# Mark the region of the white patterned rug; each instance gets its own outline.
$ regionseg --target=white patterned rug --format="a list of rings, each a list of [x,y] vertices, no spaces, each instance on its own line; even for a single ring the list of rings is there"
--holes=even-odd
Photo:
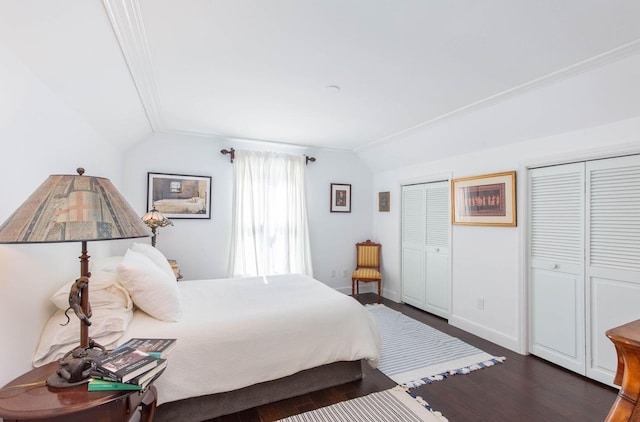
[[[450,375],[467,373],[503,362],[506,358],[493,356],[454,337],[453,337],[380,304],[365,306],[377,322],[381,338],[381,355],[378,369],[397,383],[410,388],[441,379]]]
[[[406,422],[447,422],[447,419],[438,412],[432,410],[424,400],[410,393],[400,386],[396,386],[392,389],[370,394],[366,396],[342,402],[336,404],[283,419],[277,422],[352,422],[356,421],[381,422],[401,421]]]

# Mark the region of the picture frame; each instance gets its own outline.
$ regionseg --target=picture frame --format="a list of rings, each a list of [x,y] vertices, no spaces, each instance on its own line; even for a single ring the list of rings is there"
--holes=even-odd
[[[454,179],[451,182],[452,224],[459,225],[500,226],[516,226],[516,210],[515,171],[496,173],[464,178]]]
[[[170,219],[211,219],[211,176],[202,176],[164,173],[148,172],[147,191],[147,210],[154,208]]]
[[[379,212],[390,212],[390,192],[379,192],[378,195],[378,204]]]
[[[330,212],[338,212],[351,213],[351,184],[330,183]]]

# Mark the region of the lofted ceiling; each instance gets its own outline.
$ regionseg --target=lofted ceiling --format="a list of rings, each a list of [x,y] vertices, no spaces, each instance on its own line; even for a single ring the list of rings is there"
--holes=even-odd
[[[275,0],[0,0],[0,41],[52,90],[98,131],[124,149],[152,131],[216,136],[366,152],[371,147],[403,138],[409,132],[495,103],[514,95],[584,71],[640,50],[640,1],[634,0]]]

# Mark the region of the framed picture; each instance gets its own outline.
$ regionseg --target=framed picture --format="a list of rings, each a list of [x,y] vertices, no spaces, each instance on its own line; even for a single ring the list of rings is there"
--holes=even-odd
[[[452,180],[451,185],[452,211],[452,224],[465,225],[506,226],[516,226],[515,171],[498,173]]]
[[[148,172],[148,180],[147,206],[148,210],[155,208],[166,217],[170,219],[211,219],[211,176],[197,176]]]
[[[330,188],[330,212],[351,212],[351,184],[341,184],[331,183]]]
[[[389,212],[390,210],[390,192],[379,192],[378,195],[378,204],[379,212]]]

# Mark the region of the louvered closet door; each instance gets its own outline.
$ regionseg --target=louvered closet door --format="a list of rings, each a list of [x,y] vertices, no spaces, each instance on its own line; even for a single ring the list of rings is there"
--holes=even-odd
[[[606,383],[611,383],[617,367],[617,355],[611,342],[605,335],[606,330],[640,318],[640,156],[625,157],[587,162],[587,168],[587,248],[586,277],[588,288],[587,302],[590,306],[588,321],[589,346],[587,350],[587,376]]]
[[[449,183],[444,181],[405,186],[402,189],[402,301],[448,319],[449,306]]]
[[[402,301],[422,309],[425,305],[425,294],[426,290],[425,277],[425,246],[424,241],[426,228],[424,223],[426,210],[426,193],[423,185],[402,186]]]
[[[426,227],[426,243],[425,247],[426,257],[426,277],[425,310],[448,319],[449,309],[449,226],[450,219],[449,206],[449,182],[439,182],[426,184],[426,213],[425,217]]]
[[[529,170],[529,200],[530,272],[529,276],[530,344],[529,349],[531,353],[581,374],[585,375],[585,300],[583,252],[584,234],[584,163],[566,165]]]

